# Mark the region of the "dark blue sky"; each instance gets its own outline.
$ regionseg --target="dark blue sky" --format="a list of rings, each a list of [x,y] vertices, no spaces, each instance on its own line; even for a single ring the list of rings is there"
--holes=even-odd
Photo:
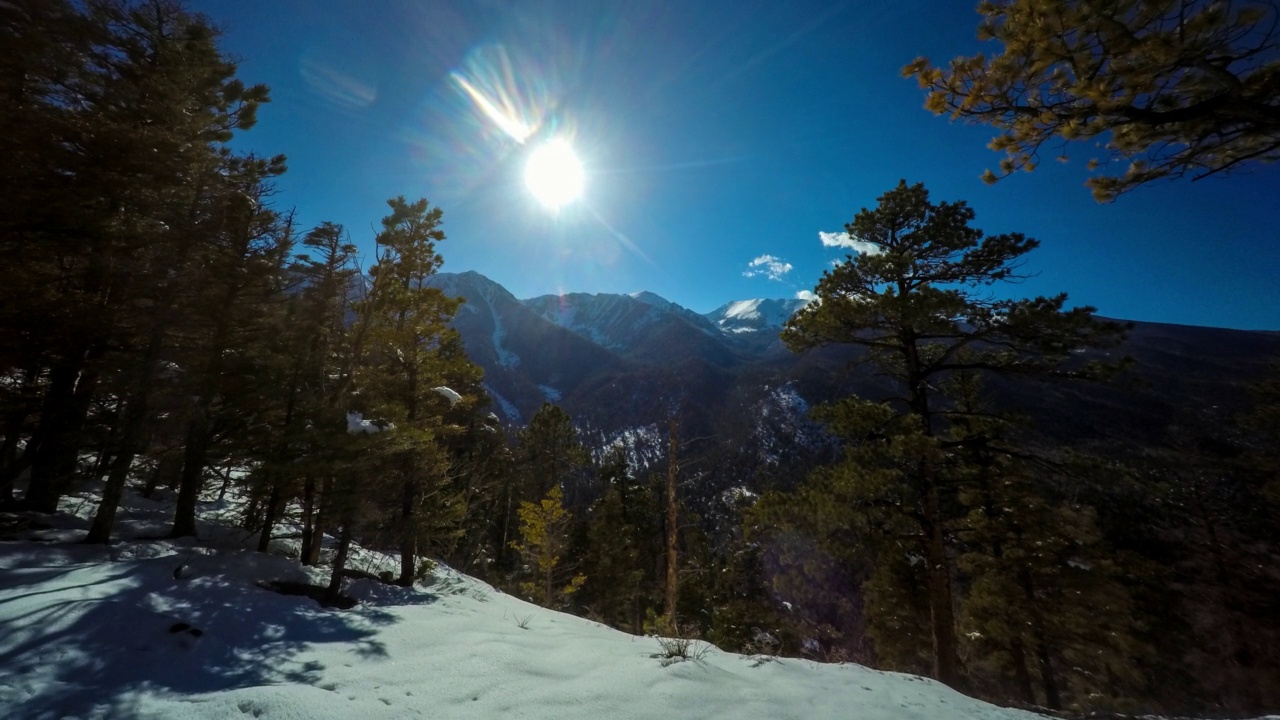
[[[1280,245],[1275,227],[1280,207],[1280,168],[1272,166],[1229,177],[1158,184],[1099,206],[1083,186],[1089,147],[1071,148],[1071,163],[1044,162],[1039,170],[986,187],[978,176],[1000,158],[985,147],[994,131],[949,122],[922,109],[922,93],[899,69],[920,54],[938,61],[987,49],[973,38],[977,17],[968,1],[869,0],[846,2],[498,1],[197,0],[189,4],[224,28],[223,48],[240,58],[240,78],[270,85],[273,99],[238,147],[289,156],[289,173],[279,181],[278,205],[294,209],[303,228],[328,220],[342,223],[367,250],[388,196],[426,197],[445,211],[445,271],[478,270],[522,297],[558,292],[654,292],[701,313],[733,299],[792,296],[813,286],[828,263],[844,255],[819,243],[818,232],[835,232],[900,179],[924,182],[935,200],[967,200],[987,232],[1021,231],[1043,242],[1026,266],[1038,276],[1011,291],[1018,294],[1070,293],[1073,304],[1090,304],[1112,318],[1280,330]],[[570,137],[587,171],[584,199],[553,214],[536,203],[522,182],[523,164],[530,147],[551,136]],[[503,87],[540,131],[523,146],[478,113],[455,78]],[[778,280],[759,272],[771,266],[759,257],[772,256]]]

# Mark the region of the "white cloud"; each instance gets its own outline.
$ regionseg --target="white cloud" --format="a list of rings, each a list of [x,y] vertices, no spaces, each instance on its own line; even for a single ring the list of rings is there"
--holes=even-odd
[[[879,254],[881,250],[877,244],[856,239],[847,232],[827,232],[819,231],[818,235],[823,247],[837,247],[849,249],[857,253],[873,255]]]
[[[816,294],[809,290],[801,290],[796,293],[795,298],[807,302],[811,302],[817,298]]]
[[[743,276],[748,278],[760,276],[764,276],[771,280],[779,281],[789,272],[793,269],[792,265],[774,256],[766,254],[753,259],[748,265],[748,269],[743,272]]]

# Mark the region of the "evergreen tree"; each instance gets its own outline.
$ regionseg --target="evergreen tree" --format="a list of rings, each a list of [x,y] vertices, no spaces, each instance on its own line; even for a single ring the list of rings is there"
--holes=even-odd
[[[502,565],[501,560],[508,555],[510,548],[500,547],[503,516],[506,510],[505,491],[511,484],[513,459],[506,436],[496,416],[491,413],[481,417],[476,413],[466,420],[466,430],[450,443],[451,461],[451,475],[456,477],[464,490],[464,505],[468,514],[461,524],[461,535],[441,549],[440,557],[452,567],[468,573],[497,580],[500,572],[511,569]]]
[[[923,185],[903,182],[880,198],[876,209],[863,209],[846,228],[850,235],[876,248],[825,272],[815,291],[818,299],[791,318],[781,337],[795,352],[835,343],[865,348],[864,360],[894,382],[896,394],[881,401],[847,398],[821,410],[821,418],[849,444],[844,460],[831,470],[863,507],[877,514],[891,508],[895,526],[905,522],[926,569],[933,651],[932,676],[952,686],[962,682],[954,609],[953,564],[948,548],[948,508],[956,474],[955,452],[976,439],[949,435],[956,421],[973,413],[957,406],[947,394],[948,379],[960,372],[1042,376],[1051,375],[1096,376],[1102,369],[1094,363],[1068,364],[1076,350],[1115,343],[1124,335],[1122,325],[1095,321],[1090,307],[1065,310],[1066,295],[1028,299],[997,299],[988,289],[997,283],[1017,280],[1020,260],[1039,243],[1018,233],[989,236],[969,225],[974,215],[964,202],[932,204]]]
[[[597,472],[598,481],[605,487],[604,495],[590,509],[583,565],[587,579],[581,595],[581,603],[602,622],[637,633],[642,632],[644,619],[654,605],[656,582],[655,571],[663,551],[656,543],[661,533],[659,522],[661,511],[651,490],[633,477],[621,447],[608,452]]]
[[[416,576],[420,537],[430,524],[447,514],[457,520],[464,516],[463,495],[448,476],[446,438],[462,429],[443,421],[444,412],[455,402],[474,403],[474,399],[455,400],[437,389],[454,381],[478,384],[479,370],[465,358],[458,333],[447,324],[462,301],[450,298],[429,283],[443,261],[434,246],[445,238],[439,227],[443,213],[424,199],[411,203],[400,197],[387,201],[392,213],[385,217],[377,241],[379,260],[370,272],[372,282],[368,297],[356,308],[359,318],[354,334],[356,361],[353,379],[365,409],[395,426],[396,443],[389,447],[384,476],[398,483],[395,531],[401,555],[400,584],[410,585]],[[423,517],[428,503],[430,515]]]
[[[870,532],[871,519],[858,511],[858,500],[842,477],[828,468],[818,468],[794,492],[768,491],[743,515],[744,541],[758,547],[762,576],[772,603],[783,621],[782,631],[792,651],[802,651],[817,659],[850,658],[871,662],[865,650],[866,614],[860,604],[861,585],[866,581],[869,565],[868,550],[876,550],[869,541],[883,537],[892,539],[894,535]],[[907,671],[914,668],[882,658],[892,668]]]
[[[1149,181],[1188,174],[1200,177],[1280,158],[1280,71],[1276,5],[1265,0],[1245,0],[1226,4],[1215,0],[990,0],[980,3],[979,39],[1000,42],[1000,52],[957,58],[946,68],[935,67],[924,57],[903,69],[929,90],[926,109],[1001,129],[989,147],[1006,153],[998,175],[988,170],[984,178],[990,183],[1019,169],[1033,170],[1045,145],[1105,137],[1105,158],[1092,160],[1089,168],[1126,167],[1122,175],[1100,174],[1087,182],[1101,202]]]
[[[542,500],[536,503],[522,502],[518,510],[520,541],[512,544],[526,561],[526,571],[532,578],[520,584],[521,593],[545,607],[559,609],[565,607],[569,598],[580,589],[586,581],[586,576],[573,572],[572,566],[562,563],[569,544],[573,516],[563,506],[563,494],[558,486],[553,486]]]
[[[98,405],[112,414],[110,439],[98,465],[105,470],[111,456],[117,477],[138,450],[147,416],[148,375],[153,376],[175,318],[173,293],[186,282],[193,248],[205,239],[210,207],[217,205],[229,155],[221,148],[235,130],[252,126],[257,106],[268,99],[265,87],[248,87],[234,78],[235,66],[218,51],[214,29],[173,2],[108,0],[76,5],[56,1],[9,3],[0,10],[5,35],[5,119],[22,132],[5,135],[6,171],[0,175],[5,206],[0,228],[0,256],[24,269],[3,299],[3,335],[16,341],[5,361],[43,380],[40,401],[28,404],[25,414],[38,417],[19,463],[32,469],[25,504],[37,510],[51,511],[74,476],[90,412],[101,392],[115,399]]]
[[[272,313],[263,307],[281,297],[283,267],[292,244],[290,223],[264,204],[270,189],[265,182],[284,171],[282,158],[262,159],[250,157],[230,163],[234,181],[217,218],[223,230],[198,250],[199,272],[194,275],[191,322],[183,329],[185,351],[179,357],[179,364],[186,368],[187,394],[190,399],[184,445],[184,459],[171,536],[178,537],[196,534],[195,509],[213,449],[228,433],[243,429],[243,419],[257,412],[260,395],[251,392],[255,374],[253,349],[266,341]]]
[[[518,448],[516,454],[516,463],[522,478],[521,498],[533,499],[543,496],[554,486],[566,487],[573,484],[572,480],[578,472],[587,466],[589,459],[587,452],[579,440],[570,416],[561,408],[549,402],[544,402],[525,428],[517,432]]]
[[[1030,704],[1059,709],[1095,710],[1143,691],[1144,679],[1139,669],[1150,657],[1135,634],[1141,621],[1121,577],[1114,553],[1104,545],[1093,508],[1073,502],[1052,500],[1010,456],[1001,454],[975,466],[959,498],[968,511],[957,529],[965,544],[957,564],[972,579],[961,605],[961,625],[976,682],[988,684],[994,695],[1017,695]],[[1039,695],[1033,689],[1033,682],[1039,682]]]
[[[252,462],[259,463],[250,495],[260,500],[249,508],[262,511],[246,519],[246,527],[261,528],[259,551],[267,550],[273,527],[291,498],[301,498],[302,559],[311,564],[318,562],[319,540],[323,534],[320,490],[336,435],[345,432],[344,409],[341,403],[352,289],[357,285],[356,250],[346,239],[342,226],[326,222],[313,229],[301,241],[306,252],[296,255],[286,275],[287,296],[273,311],[258,370],[261,399],[254,411],[265,431],[256,434],[248,448]]]

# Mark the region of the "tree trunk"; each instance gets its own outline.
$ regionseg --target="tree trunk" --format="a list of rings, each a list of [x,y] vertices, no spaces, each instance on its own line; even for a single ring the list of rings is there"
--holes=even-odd
[[[313,564],[308,562],[315,539],[314,533],[316,525],[316,497],[315,482],[312,476],[308,476],[304,479],[302,503],[302,538],[300,552],[300,558],[303,564]]]
[[[342,582],[343,574],[348,556],[351,540],[349,526],[350,522],[343,522],[339,535],[339,540],[336,554],[333,562],[331,578],[327,591],[329,602],[334,603],[341,598]]]
[[[953,688],[960,689],[963,681],[960,670],[958,643],[955,626],[951,580],[943,530],[939,493],[931,481],[924,495],[923,507],[925,538],[925,558],[927,565],[928,590],[933,644],[933,672],[934,678]]]
[[[133,453],[121,453],[113,461],[100,503],[92,520],[89,532],[83,541],[86,544],[108,544],[109,542],[119,504],[122,500],[129,470],[132,464]]]
[[[666,488],[666,503],[667,507],[665,595],[665,614],[671,630],[675,632],[677,621],[678,586],[678,524],[676,484],[678,470],[677,455],[677,423],[674,417],[669,420],[669,458]]]
[[[14,482],[20,473],[18,448],[24,425],[33,407],[29,400],[18,401],[5,417],[3,426],[0,431],[4,436],[4,441],[0,448],[0,502],[11,502]],[[18,389],[19,397],[28,397],[33,392],[32,388],[38,376],[38,371],[28,369],[24,375],[22,386]]]
[[[78,459],[80,440],[92,396],[97,387],[98,373],[94,363],[104,351],[91,350],[83,362],[65,362],[50,373],[50,387],[41,410],[41,420],[30,442],[33,452],[30,481],[23,502],[28,509],[51,514],[57,510],[58,502],[73,480]]]
[[[11,505],[14,501],[14,486],[17,478],[25,468],[25,464],[19,460],[18,451],[18,433],[14,427],[6,436],[4,445],[0,449],[0,506]]]
[[[312,540],[308,553],[301,559],[305,565],[313,566],[320,564],[320,560],[326,526],[334,510],[332,501],[334,486],[332,476],[324,477],[320,490],[319,505],[314,517],[314,523],[311,536]]]
[[[0,449],[0,506],[14,505],[14,488],[17,479],[28,466],[33,455],[25,451],[20,455],[18,451],[26,420],[35,406],[28,400],[16,405],[6,417],[3,429],[4,442]],[[28,370],[25,375],[23,385],[19,391],[24,395],[28,395],[38,376],[38,371]],[[29,441],[28,448],[32,447]]]
[[[118,506],[122,498],[130,469],[137,454],[142,451],[151,393],[158,373],[161,348],[165,327],[159,323],[153,330],[134,384],[132,396],[128,398],[118,426],[113,432],[119,439],[118,450],[111,463],[108,477],[99,506],[93,518],[89,532],[84,542],[90,544],[105,544],[109,542]]]
[[[1031,618],[1031,627],[1035,642],[1035,654],[1046,699],[1045,706],[1054,710],[1061,710],[1061,699],[1053,669],[1044,621],[1037,604],[1034,585],[1030,572],[1023,566],[1018,573],[1018,578],[1028,604]]]
[[[418,483],[415,479],[405,480],[402,490],[402,501],[400,529],[401,572],[397,584],[408,588],[413,585],[416,573],[416,559],[418,547],[418,531],[416,513],[416,508],[418,497]]]
[[[258,553],[269,553],[269,545],[281,502],[281,495],[278,484],[273,484],[269,496],[264,513],[261,532],[257,548]]]
[[[178,453],[171,451],[164,451],[156,459],[156,466],[148,478],[146,485],[142,493],[144,497],[151,498],[155,492],[162,484],[168,488],[174,485],[173,478],[181,469],[181,457]]]
[[[1011,651],[1017,688],[1025,702],[1033,706],[1037,702],[1027,662],[1025,649],[1021,639],[1015,638],[1012,642]]]
[[[198,408],[189,424],[185,449],[183,466],[173,525],[169,537],[181,537],[197,535],[195,512],[197,503],[202,486],[204,470],[209,439],[205,408]]]
[[[1041,637],[1037,642],[1036,655],[1041,677],[1041,681],[1044,688],[1046,699],[1046,707],[1055,710],[1060,710],[1062,705],[1059,692],[1053,670],[1048,647]]]

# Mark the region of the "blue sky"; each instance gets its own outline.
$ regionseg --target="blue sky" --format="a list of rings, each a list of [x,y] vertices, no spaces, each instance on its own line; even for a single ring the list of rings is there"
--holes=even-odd
[[[938,61],[987,49],[974,38],[977,17],[968,1],[860,0],[845,3],[639,0],[413,2],[392,0],[194,0],[188,5],[224,28],[223,48],[239,58],[241,79],[271,86],[273,102],[260,111],[258,125],[235,141],[239,148],[289,156],[289,172],[278,181],[278,206],[295,209],[304,229],[325,220],[342,223],[366,253],[389,196],[425,197],[444,210],[445,271],[478,270],[522,297],[559,292],[629,292],[647,289],[701,313],[738,298],[789,297],[812,288],[828,263],[844,254],[819,242],[819,232],[835,232],[900,179],[925,183],[935,200],[967,200],[977,213],[975,225],[991,233],[1021,231],[1043,242],[1026,266],[1037,275],[1011,292],[1024,295],[1069,292],[1073,304],[1094,305],[1103,316],[1280,331],[1280,238],[1277,233],[1280,166],[1228,177],[1158,184],[1099,206],[1083,186],[1089,147],[1073,148],[1067,165],[1051,162],[988,187],[978,177],[1000,157],[985,147],[994,131],[950,122],[922,109],[923,94],[899,69],[920,54]],[[552,214],[524,186],[523,167],[531,147],[550,137],[570,137],[588,175],[583,199]],[[463,92],[457,78],[507,88],[537,133],[522,145],[498,129]]]

